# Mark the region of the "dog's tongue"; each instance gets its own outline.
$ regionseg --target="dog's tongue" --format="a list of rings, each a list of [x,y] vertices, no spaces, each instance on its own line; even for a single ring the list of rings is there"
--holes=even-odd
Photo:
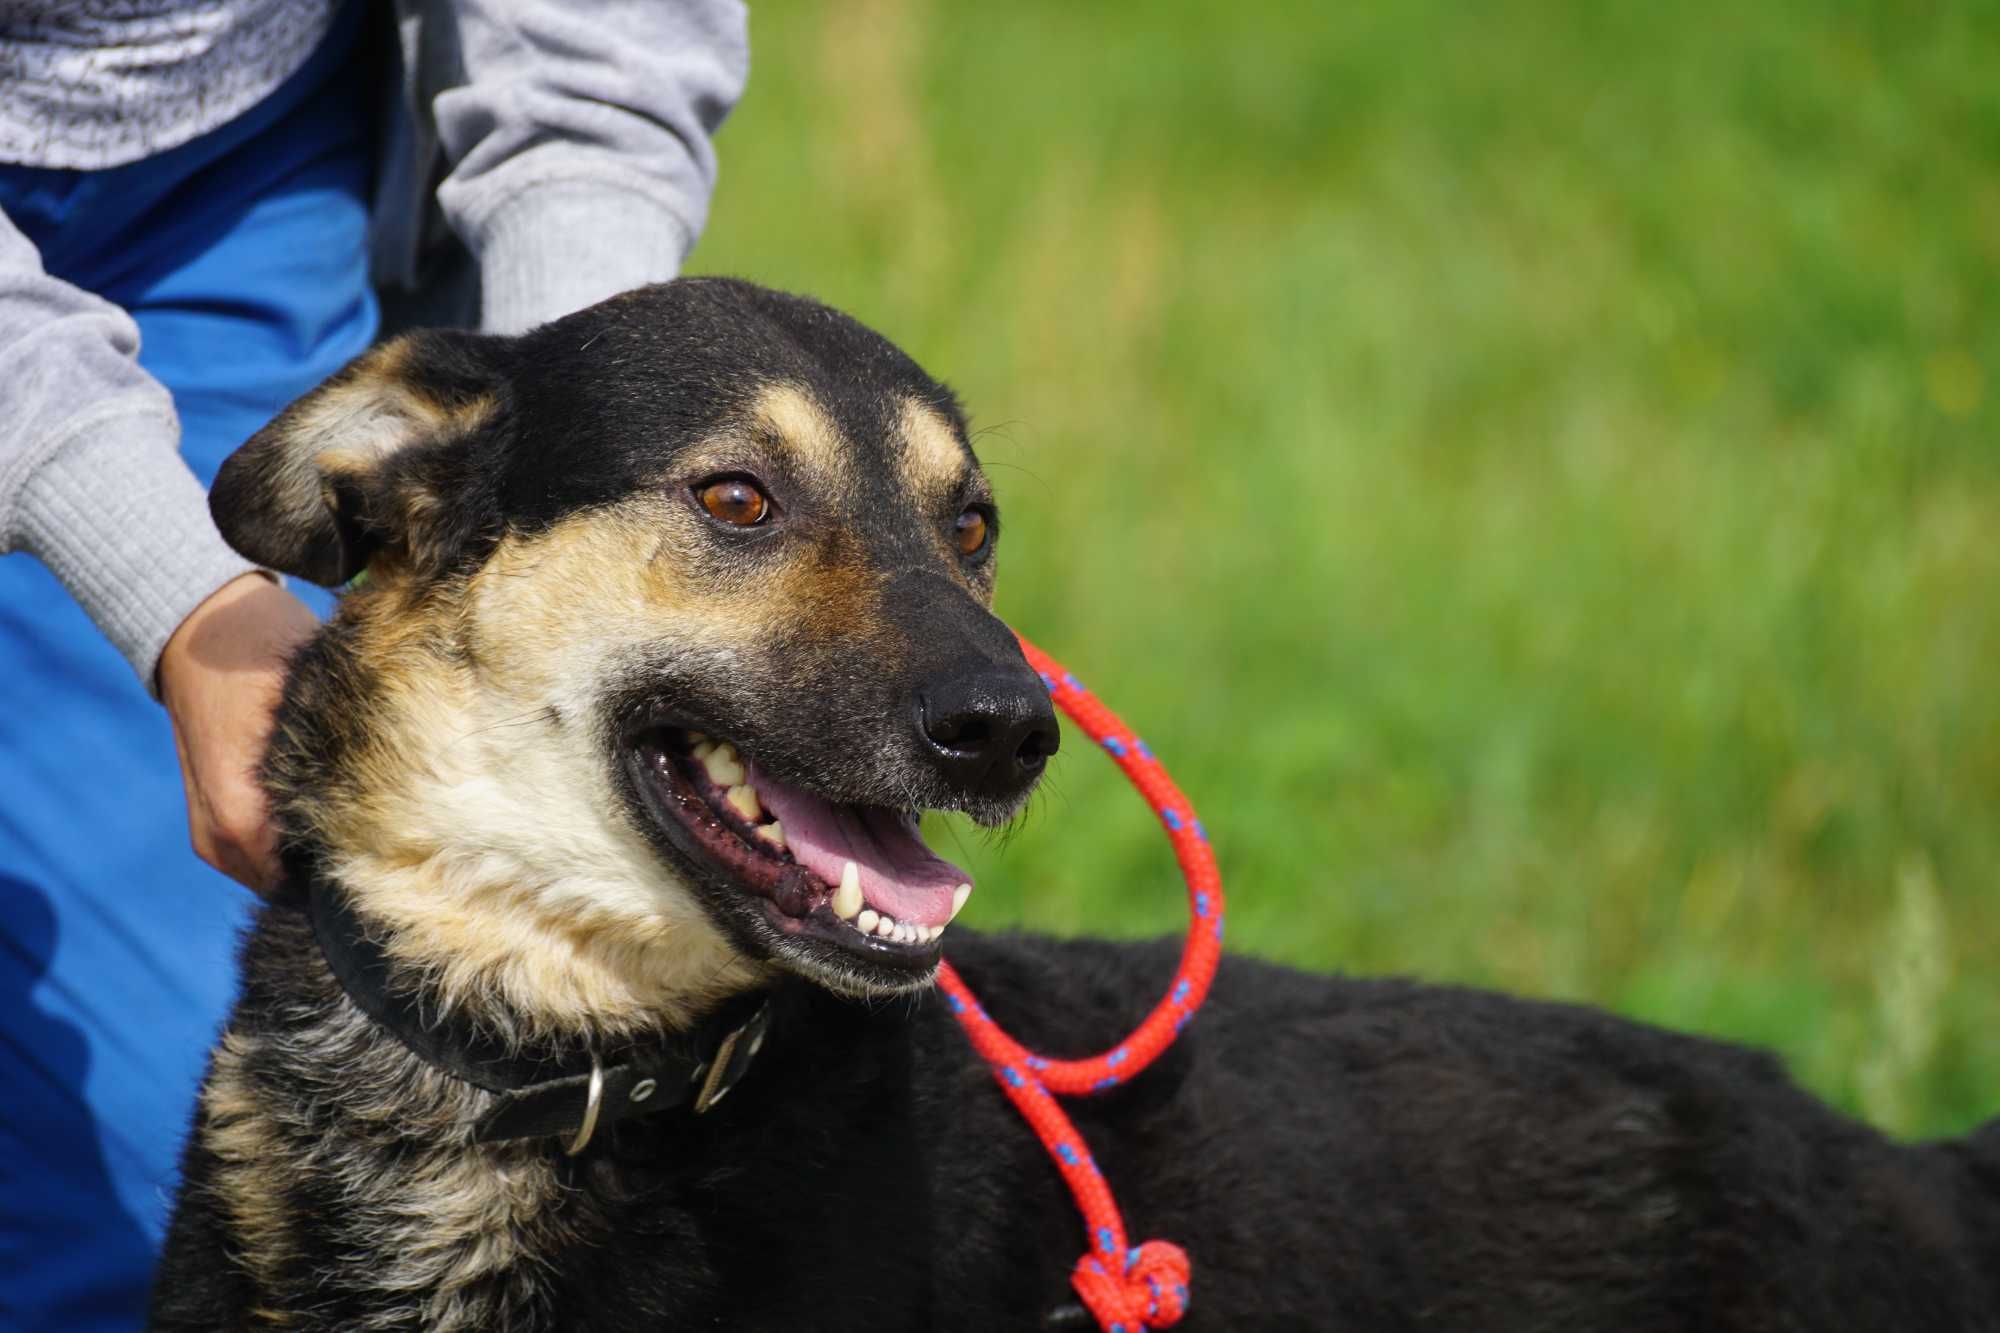
[[[954,890],[971,879],[963,870],[935,855],[903,817],[887,809],[836,804],[787,786],[753,770],[750,780],[765,808],[780,820],[792,856],[828,885],[839,885],[847,860],[856,862],[864,902],[877,912],[912,925],[943,926],[952,918]]]

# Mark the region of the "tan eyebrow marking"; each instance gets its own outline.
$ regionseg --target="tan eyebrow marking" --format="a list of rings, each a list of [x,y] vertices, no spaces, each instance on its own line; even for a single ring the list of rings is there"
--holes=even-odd
[[[898,422],[903,443],[902,464],[905,477],[912,491],[920,496],[933,497],[956,489],[970,469],[972,463],[952,426],[936,411],[912,398],[904,398]]]
[[[813,471],[830,482],[844,482],[851,474],[852,447],[833,420],[805,390],[793,383],[777,383],[761,391],[751,408],[751,416],[769,428],[780,444]]]

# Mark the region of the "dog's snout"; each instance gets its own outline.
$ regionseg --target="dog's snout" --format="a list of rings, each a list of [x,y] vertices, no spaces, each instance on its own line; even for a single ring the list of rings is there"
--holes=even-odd
[[[970,794],[1004,798],[1016,795],[1039,776],[1059,743],[1059,731],[1048,695],[1034,676],[1010,672],[977,674],[934,682],[916,695],[916,719],[932,759],[954,784]]]

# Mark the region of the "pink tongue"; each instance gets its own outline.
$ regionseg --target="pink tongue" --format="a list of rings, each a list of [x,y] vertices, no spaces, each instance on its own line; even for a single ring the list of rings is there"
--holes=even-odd
[[[951,919],[954,890],[971,879],[965,872],[934,854],[901,816],[885,809],[839,805],[779,783],[753,768],[748,779],[765,807],[780,821],[792,856],[828,885],[838,886],[847,860],[856,862],[865,904],[901,923],[940,927]]]

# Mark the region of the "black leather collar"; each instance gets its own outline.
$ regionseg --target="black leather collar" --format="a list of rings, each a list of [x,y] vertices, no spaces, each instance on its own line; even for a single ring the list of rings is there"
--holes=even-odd
[[[597,1133],[622,1120],[688,1107],[696,1114],[707,1113],[741,1079],[763,1044],[769,1021],[767,997],[758,992],[731,999],[691,1031],[623,1045],[599,1052],[581,1043],[531,1052],[510,1046],[459,1014],[427,1012],[420,998],[391,985],[388,958],[364,928],[339,889],[314,876],[306,895],[314,935],[335,977],[358,1007],[429,1064],[498,1096],[475,1128],[474,1141],[493,1142],[540,1136],[566,1136],[568,1153],[579,1153]]]

